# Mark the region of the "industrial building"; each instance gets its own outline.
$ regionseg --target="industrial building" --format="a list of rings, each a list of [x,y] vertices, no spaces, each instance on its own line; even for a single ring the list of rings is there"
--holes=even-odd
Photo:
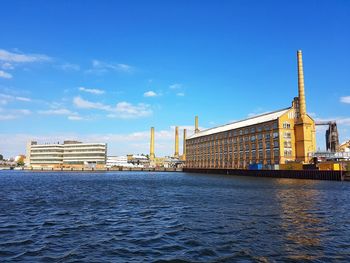
[[[149,167],[158,167],[156,168],[162,167],[166,168],[177,167],[183,167],[184,162],[186,158],[186,138],[187,130],[183,128],[183,153],[184,154],[180,155],[179,150],[179,128],[177,125],[175,128],[175,143],[174,147],[175,151],[173,156],[161,157],[156,157],[155,154],[155,131],[154,127],[151,127],[150,132],[150,146],[149,163]]]
[[[34,168],[86,168],[104,168],[106,163],[107,143],[84,143],[77,141],[66,141],[62,144],[39,144],[34,141],[32,141],[27,144],[26,155],[26,166]]]
[[[201,131],[198,128],[198,117],[196,117],[195,124],[195,133],[186,140],[186,168],[207,168],[244,169],[251,165],[257,164],[266,165],[272,165],[296,162],[301,163],[309,163],[310,159],[310,154],[316,151],[315,130],[315,122],[307,113],[306,108],[302,52],[298,50],[297,54],[298,84],[298,97],[294,98],[291,107],[286,108],[228,124]]]

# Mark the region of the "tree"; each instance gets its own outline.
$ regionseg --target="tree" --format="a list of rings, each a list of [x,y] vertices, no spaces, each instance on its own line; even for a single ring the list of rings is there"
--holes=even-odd
[[[0,155],[0,161],[4,160],[3,159],[3,155],[1,153]]]

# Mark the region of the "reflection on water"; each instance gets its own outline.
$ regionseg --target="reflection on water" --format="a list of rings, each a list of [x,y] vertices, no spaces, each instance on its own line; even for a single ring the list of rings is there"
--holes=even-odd
[[[319,207],[318,204],[321,200],[321,192],[312,186],[319,184],[319,181],[305,180],[281,179],[277,179],[275,183],[281,187],[276,187],[276,193],[278,204],[281,210],[280,216],[281,218],[281,229],[285,236],[285,249],[288,253],[290,259],[309,260],[322,259],[323,253],[321,238],[323,233],[327,231],[327,226],[324,222],[324,214],[318,211]],[[314,255],[312,251],[318,251]]]

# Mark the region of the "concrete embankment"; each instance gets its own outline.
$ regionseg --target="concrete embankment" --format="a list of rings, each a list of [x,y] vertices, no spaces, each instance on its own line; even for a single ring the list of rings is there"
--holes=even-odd
[[[188,168],[183,169],[184,172],[195,173],[220,174],[232,175],[243,176],[270,177],[279,178],[307,179],[318,180],[323,180],[346,181],[350,181],[350,173],[345,171],[331,171],[309,170],[255,170],[233,169],[210,169]]]

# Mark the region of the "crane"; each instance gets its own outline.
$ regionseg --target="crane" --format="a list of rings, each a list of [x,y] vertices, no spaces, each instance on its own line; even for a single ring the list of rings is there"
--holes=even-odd
[[[326,131],[326,136],[325,134],[326,142],[326,147],[327,151],[334,152],[335,152],[338,150],[339,146],[339,137],[337,127],[337,125],[335,121],[327,121],[323,122],[316,122],[315,125],[318,126],[328,126],[328,128]]]

